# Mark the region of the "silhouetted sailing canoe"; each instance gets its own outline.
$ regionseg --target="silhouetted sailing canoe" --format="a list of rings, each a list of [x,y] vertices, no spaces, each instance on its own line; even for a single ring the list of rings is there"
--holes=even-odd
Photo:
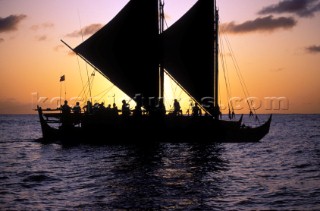
[[[38,111],[44,140],[58,140],[71,143],[97,143],[101,144],[116,143],[144,143],[157,141],[180,142],[255,142],[261,140],[269,131],[272,116],[263,124],[257,127],[244,127],[242,123],[242,117],[237,121],[226,121],[219,118],[220,114],[218,88],[219,69],[218,60],[219,50],[218,43],[219,17],[215,0],[198,0],[191,9],[170,27],[164,31],[164,3],[160,0],[130,0],[126,6],[107,24],[89,38],[75,48],[68,47],[135,101],[137,112],[142,108],[147,112],[127,115],[111,115],[101,112],[91,112],[88,108],[87,112],[79,114],[47,111],[38,106]],[[185,91],[192,100],[199,105],[206,114],[202,116],[182,115],[175,115],[157,111],[156,100],[164,98],[164,74],[166,74]]]

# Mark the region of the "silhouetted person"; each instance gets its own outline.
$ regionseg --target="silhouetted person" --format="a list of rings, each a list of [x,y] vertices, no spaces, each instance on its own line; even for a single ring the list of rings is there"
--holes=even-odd
[[[74,114],[73,124],[76,125],[80,123],[80,118],[81,108],[78,101],[77,103],[76,101],[76,105],[72,108],[72,110]]]
[[[68,102],[69,101],[65,100],[63,105],[61,107],[62,112],[61,117],[61,119],[62,127],[66,128],[67,127],[72,126],[72,122],[70,118],[71,108],[68,104]]]
[[[151,116],[155,115],[156,111],[155,99],[153,98],[149,98],[149,103],[145,105],[146,111],[147,114]]]
[[[112,104],[107,104],[109,105],[105,108],[107,111],[111,111],[112,110],[111,105]]]
[[[135,107],[134,112],[133,110],[133,115],[136,116],[142,116],[142,112],[141,105],[137,104]]]
[[[201,110],[198,106],[198,103],[195,103],[195,105],[192,109],[192,115],[195,116],[201,116],[202,115],[202,111]]]
[[[105,107],[103,102],[99,105],[101,105],[99,108],[99,112],[104,115],[108,116],[112,116],[113,114],[112,107],[111,109],[111,104],[107,104],[109,105],[106,107]]]
[[[181,107],[179,101],[178,103],[177,99],[174,99],[174,105],[173,103],[174,109],[173,114],[176,115],[182,115]]]
[[[76,102],[76,104],[72,109],[73,113],[77,114],[81,113],[81,109],[79,103],[80,102]]]
[[[166,114],[166,110],[162,97],[160,100],[159,98],[158,104],[156,108],[156,111],[158,115],[163,116]]]
[[[84,109],[86,113],[92,113],[92,105],[91,101],[87,101],[87,104],[82,108]]]
[[[118,108],[116,104],[117,103],[113,103],[112,112],[113,117],[114,116],[118,116]]]
[[[230,120],[235,118],[235,114],[233,110],[232,113],[229,108],[229,111],[228,116]]]
[[[214,106],[213,114],[215,119],[219,119],[219,117],[222,118],[222,114],[220,110],[220,107],[218,106]],[[232,116],[233,119],[235,116],[235,114],[233,110],[231,114]]]
[[[137,95],[133,98],[135,98],[136,104],[135,109],[133,111],[133,115],[136,116],[142,116],[142,110],[141,108],[143,103],[143,99],[141,95]]]
[[[107,109],[104,104],[104,102],[101,102],[99,105],[99,110],[103,112]],[[111,107],[110,103],[108,106],[109,107]]]
[[[93,113],[98,113],[100,109],[100,105],[97,101],[95,104],[94,102],[93,109]]]
[[[124,99],[123,101],[122,99],[122,115],[125,116],[129,116],[130,115],[130,111],[129,106]]]
[[[64,102],[64,105],[61,106],[62,113],[65,114],[70,114],[71,112],[71,108],[68,104],[68,102],[66,99]]]

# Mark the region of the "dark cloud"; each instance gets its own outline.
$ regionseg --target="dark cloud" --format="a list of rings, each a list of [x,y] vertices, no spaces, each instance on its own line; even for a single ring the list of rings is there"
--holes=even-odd
[[[58,45],[54,47],[54,51],[58,51],[57,52],[61,50],[59,49],[64,49],[65,47],[65,46],[61,44],[59,45]]]
[[[72,51],[68,51],[68,56],[75,56],[76,54],[76,53]]]
[[[320,53],[320,45],[314,45],[306,47],[307,52],[312,53]]]
[[[297,23],[297,22],[294,18],[290,17],[285,17],[273,18],[273,16],[266,16],[268,17],[257,18],[254,20],[245,22],[240,24],[236,24],[233,22],[222,24],[221,29],[222,32],[237,33],[262,32],[271,32],[280,28],[287,29],[294,27]]]
[[[5,32],[17,30],[17,26],[19,23],[20,22],[28,16],[21,14],[23,15],[11,15],[7,17],[4,18],[0,17],[0,33],[3,32]]]
[[[59,44],[61,45],[58,45],[54,47],[54,51],[59,52],[64,52],[69,56],[75,56],[76,54],[67,47],[65,45]]]
[[[72,37],[76,37],[90,35],[94,33],[100,29],[102,28],[102,24],[92,24],[88,26],[87,26],[80,30],[72,32],[73,33],[67,34],[67,36]]]
[[[320,1],[318,0],[283,0],[285,1],[280,1],[278,4],[274,4],[270,6],[264,8],[257,13],[262,15],[269,14],[273,14],[290,13],[295,14],[301,17],[310,17],[314,16],[315,13],[320,11]]]
[[[37,41],[43,41],[47,40],[47,36],[45,35],[41,35],[43,36],[38,36],[36,37]]]
[[[33,25],[29,28],[32,30],[36,31],[40,29],[42,29],[53,28],[54,26],[54,24],[49,22],[45,22],[47,23],[37,24],[39,25]]]

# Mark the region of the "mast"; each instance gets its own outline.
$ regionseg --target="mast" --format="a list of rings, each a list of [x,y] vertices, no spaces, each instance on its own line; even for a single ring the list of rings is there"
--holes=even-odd
[[[218,92],[219,94],[218,88],[219,70],[218,72],[219,66],[219,39],[218,35],[219,31],[219,15],[218,10],[216,6],[216,0],[214,0],[214,62],[215,60],[214,67],[214,97],[214,109],[213,114],[215,119],[218,119],[219,117],[220,108],[219,107],[219,101]]]
[[[161,39],[160,38],[159,45],[159,54],[160,58],[159,65],[159,98],[163,98],[164,96],[164,73],[163,56],[163,47],[162,49],[163,43]],[[163,0],[159,0],[158,2],[159,6],[159,34],[162,34],[164,30],[164,2]]]

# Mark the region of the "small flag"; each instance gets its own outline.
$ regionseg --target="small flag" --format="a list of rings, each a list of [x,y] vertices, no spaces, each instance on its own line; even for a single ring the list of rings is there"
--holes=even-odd
[[[60,77],[60,82],[63,81],[65,81],[65,75],[64,75]]]

